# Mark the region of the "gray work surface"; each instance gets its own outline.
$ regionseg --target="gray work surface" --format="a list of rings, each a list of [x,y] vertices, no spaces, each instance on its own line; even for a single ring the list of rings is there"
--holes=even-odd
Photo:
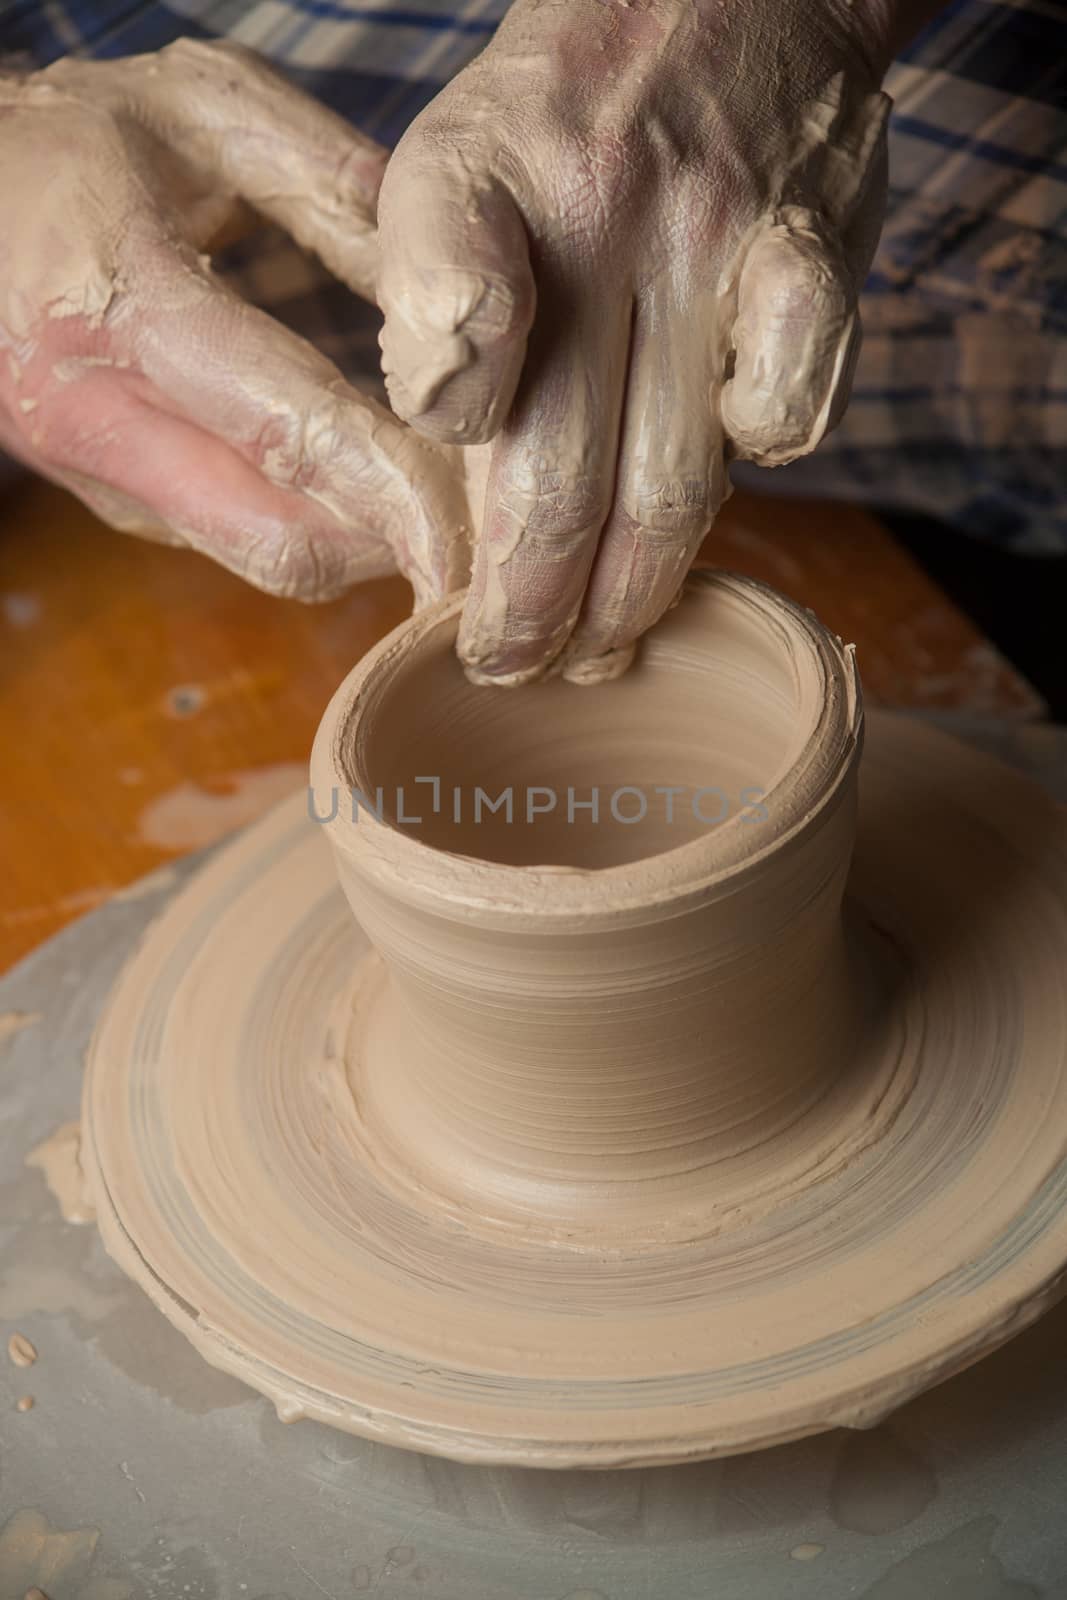
[[[106,1257],[94,1228],[63,1223],[38,1171],[24,1167],[25,1152],[78,1112],[82,1060],[96,1014],[130,948],[167,898],[199,863],[192,861],[95,912],[34,953],[0,983],[0,1011],[41,1014],[0,1045],[0,1600],[19,1600],[34,1582],[53,1600],[338,1600],[365,1594],[384,1600],[921,1600],[1067,1600],[1067,1302],[998,1353],[918,1400],[869,1433],[838,1432],[762,1453],[692,1467],[588,1474],[466,1467],[370,1444],[310,1422],[282,1425],[266,1401],[208,1367]],[[971,726],[967,734],[1067,796],[1067,732]],[[33,1367],[12,1365],[3,1347],[16,1329],[38,1348]],[[52,1534],[90,1529],[82,1539],[60,1541]],[[29,1393],[36,1404],[20,1414],[15,1401]]]

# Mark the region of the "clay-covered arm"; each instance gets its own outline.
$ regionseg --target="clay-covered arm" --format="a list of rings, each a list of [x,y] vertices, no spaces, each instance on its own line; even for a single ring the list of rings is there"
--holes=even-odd
[[[69,487],[116,527],[199,548],[266,589],[307,599],[325,599],[356,580],[403,568],[424,600],[464,580],[468,556],[466,495],[454,462],[356,390],[312,346],[230,292],[213,272],[205,250],[253,212],[283,226],[355,291],[370,294],[376,264],[375,203],[387,153],[240,48],[183,40],[154,55],[103,63],[69,59],[28,77],[0,76],[0,189],[5,207],[0,242],[0,447]]]
[[[843,411],[858,343],[857,295],[878,239],[884,202],[887,99],[878,88],[905,19],[890,0],[516,0],[491,44],[412,124],[391,160],[381,190],[379,300],[386,314],[382,359],[394,409],[429,438],[461,445],[495,439],[488,499],[459,646],[475,677],[522,682],[562,656],[573,676],[607,675],[624,665],[629,645],[669,606],[726,493],[729,458],[776,465],[811,451]]]

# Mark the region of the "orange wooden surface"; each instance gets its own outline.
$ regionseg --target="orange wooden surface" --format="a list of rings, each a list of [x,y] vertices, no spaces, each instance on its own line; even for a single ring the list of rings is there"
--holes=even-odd
[[[0,743],[4,765],[0,802],[0,969],[132,880],[239,825],[300,784],[316,723],[336,684],[362,652],[407,614],[411,593],[400,579],[367,585],[334,604],[313,608],[261,595],[196,554],[145,544],[104,528],[69,496],[40,482],[26,482],[0,499]],[[707,545],[706,555],[724,565],[761,577],[813,608],[834,631],[855,642],[868,701],[898,706],[957,706],[1009,715],[1035,715],[1041,706],[1030,689],[871,518],[851,509],[737,496]]]

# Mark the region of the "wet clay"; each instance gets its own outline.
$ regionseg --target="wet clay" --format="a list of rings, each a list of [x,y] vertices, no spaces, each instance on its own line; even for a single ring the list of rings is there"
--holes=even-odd
[[[86,1185],[80,1157],[80,1124],[75,1120],[63,1124],[51,1135],[32,1149],[26,1157],[26,1164],[41,1171],[47,1185],[58,1205],[64,1220],[74,1223],[87,1223],[95,1220],[95,1211]]]
[[[71,1585],[88,1574],[99,1538],[98,1529],[86,1528],[67,1531],[53,1528],[41,1512],[24,1507],[11,1514],[0,1528],[0,1593],[15,1600],[47,1600],[49,1591],[56,1593],[87,1592],[85,1588],[73,1591]]]
[[[256,214],[275,223],[357,293],[372,296],[377,260],[376,193],[388,152],[277,75],[263,60],[229,42],[181,38],[156,52],[104,62],[64,57],[39,72],[0,74],[0,172],[10,214],[21,218],[0,243],[0,430],[6,450],[69,488],[114,527],[200,550],[270,592],[324,600],[363,580],[403,569],[422,601],[461,584],[468,570],[472,513],[456,454],[418,438],[372,398],[352,388],[322,352],[278,322],[251,309],[212,267],[211,252],[246,229]],[[124,418],[124,443],[102,422],[103,453],[86,451],[70,413]],[[133,431],[150,439],[146,449],[130,448]],[[206,497],[195,488],[210,477],[215,487]],[[59,232],[66,242],[58,255],[50,241]],[[64,156],[79,151],[76,176]],[[42,185],[41,172],[65,175]]]
[[[37,1350],[30,1340],[20,1333],[16,1332],[9,1337],[7,1347],[9,1359],[16,1366],[25,1368],[33,1365],[37,1358]]]
[[[410,125],[387,167],[379,199],[383,371],[394,411],[432,439],[455,444],[493,440],[489,491],[457,647],[475,679],[517,685],[558,667],[567,676],[609,678],[626,668],[633,643],[669,608],[729,489],[728,463],[743,458],[774,466],[811,451],[843,411],[858,346],[857,296],[880,225],[888,100],[877,85],[886,64],[885,7],[862,0],[813,8],[801,0],[735,0],[729,5],[681,0],[572,0],[566,6],[516,0],[484,49]]]
[[[38,1014],[14,1012],[9,1012],[0,1015],[0,1045],[40,1020]]]
[[[620,1467],[730,1453],[840,1424],[868,1427],[906,1398],[1001,1343],[1059,1295],[1067,1253],[1067,827],[1062,810],[1010,771],[910,722],[875,718],[865,734],[851,655],[808,615],[751,581],[702,574],[645,641],[629,674],[592,691],[556,679],[511,695],[469,683],[454,653],[459,600],[420,614],[370,653],[336,694],[315,742],[311,797],[297,796],[225,850],[171,904],[125,970],[98,1028],[84,1087],[83,1162],[107,1248],[208,1360],[271,1396],[283,1417],[314,1416],[356,1433],[467,1460]],[[570,787],[583,803],[600,790],[605,822],[544,797]],[[473,817],[473,791],[510,788],[514,806]]]

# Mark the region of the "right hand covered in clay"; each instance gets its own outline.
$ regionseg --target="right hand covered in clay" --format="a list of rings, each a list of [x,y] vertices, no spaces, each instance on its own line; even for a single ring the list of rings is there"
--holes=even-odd
[[[380,405],[349,387],[332,364],[307,343],[224,287],[203,251],[256,213],[284,227],[355,291],[371,297],[376,263],[375,202],[387,153],[237,47],[182,40],[154,55],[100,63],[68,59],[26,78],[0,76],[0,447],[72,490],[113,526],[202,550],[265,590],[311,600],[329,598],[357,580],[402,569],[422,602],[464,581],[469,557],[466,495],[452,455],[413,434]]]
[[[473,674],[495,682],[522,682],[561,658],[570,676],[607,675],[625,664],[630,645],[668,608],[725,495],[731,456],[775,466],[811,450],[844,408],[858,339],[857,295],[878,238],[884,201],[886,98],[877,87],[890,57],[891,0],[516,0],[491,44],[413,123],[392,157],[381,192],[379,300],[386,315],[382,357],[394,410],[429,437],[458,444],[496,439],[485,515],[459,647]]]

